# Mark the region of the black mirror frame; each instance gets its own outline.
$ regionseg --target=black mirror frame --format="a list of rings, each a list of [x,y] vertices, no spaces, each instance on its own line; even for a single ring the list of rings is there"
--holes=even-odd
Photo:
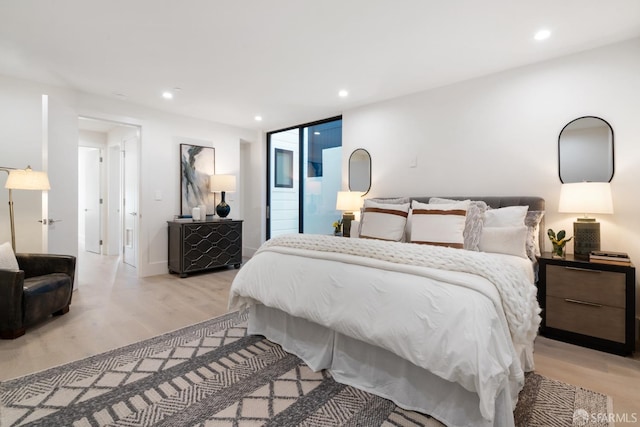
[[[564,130],[570,125],[578,120],[587,118],[591,118],[600,120],[608,126],[611,133],[611,143],[612,165],[612,169],[610,179],[606,182],[611,182],[615,173],[615,142],[614,131],[612,127],[609,122],[604,119],[600,117],[594,116],[583,116],[572,120],[565,125],[560,132],[558,138],[558,176],[561,183],[565,183],[562,179],[561,170],[560,147],[561,137]]]
[[[364,152],[367,155],[369,163],[369,185],[367,189],[363,194],[362,196],[366,195],[370,190],[371,186],[371,182],[372,174],[371,175],[372,167],[371,155],[366,149],[362,148],[357,148],[351,153],[349,158],[348,179],[348,186],[350,191],[354,191],[351,187],[351,161],[353,156],[356,152],[360,150]]]

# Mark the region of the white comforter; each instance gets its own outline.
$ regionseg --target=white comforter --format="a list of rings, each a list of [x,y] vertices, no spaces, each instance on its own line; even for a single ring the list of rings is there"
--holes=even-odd
[[[487,278],[466,272],[459,266],[453,271],[381,260],[353,254],[355,246],[370,245],[366,243],[346,243],[354,240],[322,236],[315,236],[308,239],[333,239],[337,246],[350,246],[349,252],[313,250],[279,246],[275,238],[267,244],[240,270],[233,283],[230,294],[230,308],[259,303],[314,322],[356,339],[381,347],[449,381],[458,383],[466,389],[479,394],[481,415],[489,421],[494,417],[494,400],[501,390],[507,389],[515,402],[524,382],[524,375],[503,308],[503,301],[497,289]],[[519,276],[518,286],[533,286],[530,262],[513,256],[483,254],[453,249],[421,247],[421,251],[437,253],[438,258],[450,253],[457,259],[461,253],[493,263],[495,269],[508,271]],[[535,300],[518,305],[528,308],[527,318],[538,318],[539,309]],[[409,244],[389,243],[383,246],[394,254]],[[529,329],[525,336],[535,336],[536,322],[530,322]],[[375,253],[383,242],[375,242]]]

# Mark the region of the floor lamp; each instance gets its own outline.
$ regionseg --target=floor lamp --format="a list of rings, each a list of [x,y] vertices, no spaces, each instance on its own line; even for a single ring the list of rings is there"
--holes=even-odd
[[[8,176],[5,186],[9,191],[9,210],[10,216],[11,238],[12,247],[14,252],[16,251],[15,236],[15,231],[14,208],[12,196],[12,190],[16,189],[25,190],[50,190],[50,185],[46,172],[38,171],[33,171],[29,165],[26,169],[17,169],[4,167],[0,167],[0,171],[6,172]]]

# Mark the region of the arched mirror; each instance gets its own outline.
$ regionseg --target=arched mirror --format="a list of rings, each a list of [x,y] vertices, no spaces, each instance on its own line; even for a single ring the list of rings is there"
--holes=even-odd
[[[348,185],[350,191],[360,191],[366,194],[369,190],[371,185],[371,157],[367,150],[363,149],[356,149],[351,154],[349,158],[349,178]]]
[[[560,132],[558,144],[559,168],[559,175],[561,183],[588,182],[610,182],[614,173],[614,137],[613,130],[608,122],[598,117],[590,116],[584,116],[576,119],[568,123]]]

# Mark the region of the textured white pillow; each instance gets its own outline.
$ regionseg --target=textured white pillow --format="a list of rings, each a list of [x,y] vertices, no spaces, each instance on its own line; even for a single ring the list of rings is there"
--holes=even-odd
[[[484,227],[479,246],[481,251],[486,252],[498,253],[517,256],[528,259],[525,247],[527,236],[527,227],[523,225],[516,227]]]
[[[0,245],[0,269],[16,271],[20,269],[16,258],[12,248],[9,242],[6,242]]]
[[[464,240],[464,249],[475,251],[479,251],[479,243],[481,236],[483,225],[485,212],[489,206],[483,201],[469,201],[469,205],[466,216],[465,227],[463,234]],[[445,204],[458,203],[459,201],[449,199],[433,197],[429,199],[429,204]]]
[[[528,256],[532,261],[536,261],[536,256],[541,256],[540,249],[539,234],[541,221],[545,213],[544,211],[528,211],[525,218],[525,224],[528,229],[526,245],[526,251]]]
[[[380,203],[365,199],[359,234],[359,238],[369,238],[394,241],[401,241],[403,238],[410,205],[409,203],[399,204],[390,204]]]
[[[528,206],[511,206],[495,209],[489,209],[485,211],[484,220],[484,227],[518,227],[524,225],[524,221],[528,210]]]
[[[465,226],[466,217],[466,213],[469,206],[469,201],[458,202],[451,204],[427,204],[418,202],[414,200],[412,204],[411,241],[413,243],[428,244],[440,246],[446,246],[463,249],[464,245],[464,239],[463,234]]]

